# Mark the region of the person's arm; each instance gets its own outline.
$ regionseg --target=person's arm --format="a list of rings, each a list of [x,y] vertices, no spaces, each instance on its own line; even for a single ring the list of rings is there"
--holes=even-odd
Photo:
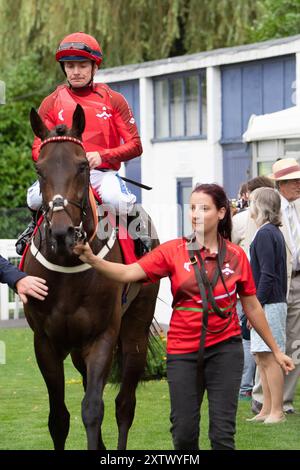
[[[8,284],[10,288],[15,289],[16,284],[18,281],[26,276],[26,274],[20,270],[6,259],[1,256],[0,257],[0,282],[6,284]]]
[[[253,248],[256,253],[256,257],[258,262],[260,274],[259,284],[257,286],[257,291],[256,295],[258,299],[262,306],[269,302],[269,298],[273,288],[274,282],[276,280],[275,257],[275,252],[274,239],[271,233],[267,230],[263,230],[258,231],[258,232],[253,243]]]
[[[135,121],[132,111],[123,95],[112,90],[110,90],[111,96],[111,101],[114,111],[113,118],[114,120],[114,124],[123,143],[118,146],[100,151],[102,163],[115,160],[118,162],[125,162],[141,155],[143,151],[141,141]]]
[[[48,288],[44,279],[37,277],[27,275],[15,283],[15,287],[17,292],[20,297],[21,301],[26,304],[28,300],[27,296],[30,296],[42,301],[43,301],[48,294]]]
[[[264,312],[260,303],[255,295],[246,296],[240,295],[240,299],[245,313],[248,319],[252,326],[257,332],[263,340],[269,347],[273,353],[277,362],[282,368],[286,374],[295,368],[292,359],[290,358],[282,352],[280,350],[277,344],[274,339],[266,319]]]
[[[8,284],[12,289],[16,290],[21,299],[23,303],[27,303],[27,294],[40,300],[44,300],[47,294],[48,288],[44,279],[37,277],[33,276],[29,276],[25,273],[21,271],[7,260],[0,255],[0,282]]]
[[[94,255],[88,243],[84,244],[79,244],[74,247],[74,251],[79,257],[82,261],[89,264],[99,272],[105,275],[107,278],[124,283],[127,283],[145,280],[147,279],[147,275],[137,262],[129,265],[126,265],[119,263],[110,262],[102,259]]]

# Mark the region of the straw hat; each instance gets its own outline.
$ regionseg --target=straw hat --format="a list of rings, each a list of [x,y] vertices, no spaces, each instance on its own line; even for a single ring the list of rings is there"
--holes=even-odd
[[[296,159],[292,158],[284,158],[275,162],[272,167],[273,174],[269,175],[270,178],[277,181],[283,180],[300,179],[300,167]]]

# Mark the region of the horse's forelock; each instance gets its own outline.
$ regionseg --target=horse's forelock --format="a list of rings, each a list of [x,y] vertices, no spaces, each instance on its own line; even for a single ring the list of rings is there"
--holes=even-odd
[[[60,136],[69,135],[69,130],[67,126],[63,124],[59,124],[61,125],[56,126],[51,132],[49,136],[49,137]]]

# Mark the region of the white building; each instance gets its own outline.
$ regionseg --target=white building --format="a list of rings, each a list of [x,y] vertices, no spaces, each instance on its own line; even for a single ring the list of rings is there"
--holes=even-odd
[[[243,141],[243,134],[246,130],[250,116],[276,112],[295,105],[299,100],[300,87],[295,87],[300,75],[300,35],[291,37],[242,46],[216,50],[167,59],[100,70],[97,75],[97,81],[106,83],[126,97],[132,108],[139,127],[144,150],[142,158],[127,163],[123,174],[153,187],[152,191],[139,190],[130,186],[154,219],[161,242],[190,232],[186,207],[191,189],[198,182],[206,183],[215,182],[224,185],[229,197],[236,197],[240,184],[256,174],[257,166],[252,164],[251,146]],[[164,290],[161,297],[171,303]]]

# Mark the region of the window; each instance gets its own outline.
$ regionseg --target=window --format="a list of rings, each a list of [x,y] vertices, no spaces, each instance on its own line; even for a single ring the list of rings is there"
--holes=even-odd
[[[178,236],[188,235],[191,234],[192,230],[189,214],[189,201],[192,189],[192,185],[193,183],[192,178],[177,178],[177,193],[178,215]]]
[[[155,139],[159,140],[200,137],[205,137],[207,130],[206,86],[206,75],[204,71],[199,71],[189,74],[168,76],[162,79],[157,79],[154,81]]]

